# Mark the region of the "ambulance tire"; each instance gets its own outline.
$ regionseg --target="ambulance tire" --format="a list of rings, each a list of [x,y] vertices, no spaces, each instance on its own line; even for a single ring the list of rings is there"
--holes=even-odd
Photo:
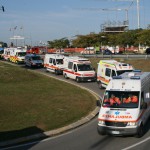
[[[141,124],[136,135],[134,136],[137,138],[141,138],[144,134],[144,126]]]
[[[66,79],[68,79],[67,74],[65,72],[64,77]]]
[[[57,69],[56,71],[55,69],[55,74],[58,75],[59,74]]]
[[[99,131],[97,127],[97,130],[98,134],[103,136],[107,134],[106,133],[102,131]]]
[[[76,77],[76,82],[79,83],[80,81],[79,77]]]
[[[97,81],[99,89],[103,89],[102,82],[100,80],[98,83]]]

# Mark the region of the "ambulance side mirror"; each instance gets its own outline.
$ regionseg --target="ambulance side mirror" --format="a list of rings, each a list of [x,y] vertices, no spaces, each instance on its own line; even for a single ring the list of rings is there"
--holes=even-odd
[[[147,109],[147,103],[145,101],[140,107],[140,109]]]
[[[96,100],[96,106],[102,107],[101,106],[101,101],[100,100]]]
[[[142,109],[147,109],[147,103],[145,101],[142,106]]]

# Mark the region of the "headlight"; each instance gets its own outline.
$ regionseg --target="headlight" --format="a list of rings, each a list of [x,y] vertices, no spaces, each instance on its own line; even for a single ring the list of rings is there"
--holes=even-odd
[[[105,122],[101,120],[97,123],[100,125],[105,125]]]
[[[127,126],[136,126],[137,124],[137,122],[128,122]]]

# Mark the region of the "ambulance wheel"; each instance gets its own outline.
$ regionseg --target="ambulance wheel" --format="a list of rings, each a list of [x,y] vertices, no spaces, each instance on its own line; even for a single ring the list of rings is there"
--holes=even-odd
[[[107,134],[103,131],[99,131],[98,127],[97,130],[98,134],[103,136]]]
[[[65,72],[64,77],[65,79],[69,79],[68,78],[66,74]]]
[[[136,135],[134,136],[137,138],[141,138],[144,134],[144,126],[141,124],[138,130]]]
[[[80,81],[79,77],[76,77],[76,82],[79,83]]]
[[[59,74],[57,69],[56,71],[55,69],[55,74],[58,75]]]
[[[99,81],[98,84],[99,89],[103,89],[102,82]]]

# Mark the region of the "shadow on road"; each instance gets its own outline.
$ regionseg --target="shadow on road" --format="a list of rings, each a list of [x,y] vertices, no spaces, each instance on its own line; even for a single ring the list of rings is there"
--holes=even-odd
[[[30,141],[32,140],[36,140],[40,138],[42,139],[47,137],[44,133],[44,131],[40,129],[35,126],[31,127],[30,127],[18,130],[10,131],[0,132],[0,148],[12,145],[18,144],[24,142]]]

